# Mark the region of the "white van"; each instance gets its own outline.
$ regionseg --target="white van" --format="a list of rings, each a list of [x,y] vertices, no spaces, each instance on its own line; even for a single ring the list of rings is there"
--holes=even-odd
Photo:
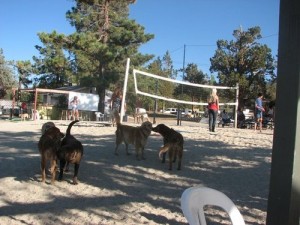
[[[177,114],[177,108],[168,108],[162,113],[167,114]]]

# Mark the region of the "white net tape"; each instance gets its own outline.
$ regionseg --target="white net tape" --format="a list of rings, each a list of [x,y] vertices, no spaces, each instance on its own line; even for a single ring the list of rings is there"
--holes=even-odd
[[[141,71],[134,69],[133,71],[135,91],[137,95],[138,94],[150,97],[156,99],[182,104],[197,105],[207,105],[207,97],[211,94],[211,90],[215,88],[216,89],[220,99],[220,105],[233,105],[237,106],[238,88],[237,86],[235,87],[215,86],[192,83],[168,78]],[[167,96],[163,96],[163,94],[158,91],[157,85],[161,87],[159,89],[166,89],[171,88],[179,90],[179,93],[183,94],[177,94],[175,99],[173,95]],[[187,92],[190,97],[186,97]]]

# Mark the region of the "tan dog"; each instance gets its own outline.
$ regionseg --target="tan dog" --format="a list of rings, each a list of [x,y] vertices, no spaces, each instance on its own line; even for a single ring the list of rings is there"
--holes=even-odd
[[[152,127],[152,123],[148,121],[144,122],[141,126],[137,127],[127,126],[129,125],[124,125],[120,123],[120,118],[118,112],[116,112],[115,115],[117,127],[116,134],[116,141],[115,154],[118,155],[118,148],[120,144],[124,142],[126,146],[126,152],[129,156],[128,147],[129,144],[133,144],[135,147],[136,157],[138,160],[143,159],[145,159],[144,154],[144,149],[147,142],[147,140],[151,133]]]
[[[21,119],[21,121],[25,121],[27,119],[28,121],[29,117],[29,114],[27,113],[22,113],[24,114],[19,114],[19,116]]]
[[[172,163],[175,162],[177,157],[178,157],[178,165],[177,170],[181,170],[181,164],[183,152],[183,148],[184,140],[182,135],[178,132],[174,130],[163,124],[158,124],[157,126],[152,129],[152,131],[156,132],[162,135],[163,136],[163,140],[164,146],[160,149],[159,156],[160,158],[162,154],[163,155],[162,160],[163,164],[165,161],[166,154],[168,151],[169,161],[169,170],[172,170]]]
[[[139,125],[140,121],[142,121],[142,115],[135,114],[133,115],[134,119],[134,123],[138,123]]]
[[[45,131],[45,132],[41,137],[38,143],[39,153],[40,151],[41,157],[41,164],[42,182],[45,182],[46,176],[46,169],[47,161],[50,161],[52,178],[51,181],[52,185],[55,182],[56,168],[57,152],[60,147],[61,143],[61,139],[63,138],[64,134],[60,132],[60,130],[56,127],[52,127]]]
[[[52,122],[47,122],[43,124],[42,127],[42,136],[46,131],[47,130],[52,127],[55,127],[55,124]]]

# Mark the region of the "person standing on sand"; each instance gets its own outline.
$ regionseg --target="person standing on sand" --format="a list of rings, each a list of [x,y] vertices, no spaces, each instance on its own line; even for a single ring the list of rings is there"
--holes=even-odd
[[[215,88],[213,89],[211,94],[207,100],[208,104],[208,108],[209,124],[209,131],[214,132],[215,132],[215,127],[218,113],[219,107],[219,99],[217,95],[217,89]]]
[[[262,104],[263,94],[261,93],[259,93],[255,101],[255,113],[256,121],[254,126],[255,132],[257,128],[257,122],[259,125],[260,132],[262,132],[262,128],[263,112],[265,111]]]
[[[117,85],[112,95],[111,102],[111,108],[113,112],[116,111],[120,113],[121,109],[122,98],[123,96],[122,97],[123,92],[122,94],[122,89],[120,84],[117,84]]]
[[[73,99],[70,103],[72,110],[72,120],[77,120],[79,119],[79,115],[78,106],[80,102],[77,96],[73,96],[75,97]]]

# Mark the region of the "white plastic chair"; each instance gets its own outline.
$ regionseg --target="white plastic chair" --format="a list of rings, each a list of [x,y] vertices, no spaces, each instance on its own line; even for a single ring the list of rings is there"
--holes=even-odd
[[[190,225],[206,225],[206,221],[204,211],[204,206],[209,205],[214,206],[218,206],[227,212],[233,225],[245,225],[244,220],[238,209],[232,201],[223,193],[214,189],[209,188],[205,187],[193,187],[186,189],[183,193],[181,197],[181,208],[185,217]]]

